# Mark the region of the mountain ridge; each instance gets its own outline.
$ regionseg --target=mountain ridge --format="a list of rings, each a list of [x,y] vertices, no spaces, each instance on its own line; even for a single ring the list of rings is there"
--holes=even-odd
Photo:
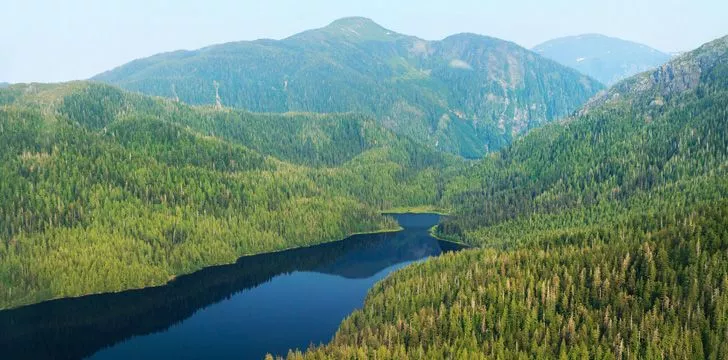
[[[198,50],[154,55],[97,75],[92,80],[113,84],[132,91],[178,99],[191,104],[214,104],[218,95],[223,105],[259,112],[360,112],[374,117],[386,127],[435,148],[467,157],[481,157],[484,153],[503,147],[527,130],[572,113],[603,87],[596,81],[534,53],[511,42],[475,34],[456,34],[439,41],[429,41],[388,30],[369,19],[355,17],[337,20],[322,28],[305,31],[280,40],[260,40],[213,45]]]
[[[316,39],[326,35],[330,36],[343,37],[349,40],[366,41],[373,41],[380,40],[393,41],[407,36],[388,29],[375,22],[371,18],[352,16],[338,19],[321,28],[308,30],[285,38],[282,41],[293,40],[310,37]]]

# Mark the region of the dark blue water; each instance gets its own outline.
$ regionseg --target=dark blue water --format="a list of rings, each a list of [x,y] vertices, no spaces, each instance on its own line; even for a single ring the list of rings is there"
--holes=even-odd
[[[297,250],[241,258],[236,264],[211,268],[180,278],[165,286],[155,288],[53,301],[18,309],[0,312],[0,358],[5,359],[157,359],[162,358],[185,359],[261,359],[268,353],[284,355],[292,348],[306,349],[310,344],[326,343],[331,339],[342,320],[354,310],[361,307],[367,292],[373,285],[393,271],[413,262],[448,251],[459,250],[458,245],[437,241],[426,232],[439,221],[439,215],[394,215],[406,230],[397,233],[354,236],[343,241]]]

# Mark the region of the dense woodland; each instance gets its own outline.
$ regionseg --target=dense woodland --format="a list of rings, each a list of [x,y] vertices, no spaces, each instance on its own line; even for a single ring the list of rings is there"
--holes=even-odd
[[[437,203],[441,176],[437,169],[459,161],[397,136],[359,115],[258,115],[240,111],[197,108],[122,92],[109,86],[86,83],[14,86],[0,93],[0,166],[4,177],[0,178],[0,258],[0,307],[10,307],[53,298],[119,290],[161,284],[175,276],[215,264],[230,263],[242,255],[279,250],[344,238],[351,233],[398,229],[396,222],[378,212],[390,207]]]
[[[305,358],[363,359],[367,358],[388,359],[475,359],[479,358],[648,359],[724,359],[728,354],[725,338],[728,327],[728,270],[726,254],[728,247],[728,203],[724,202],[697,211],[675,223],[663,223],[659,233],[627,227],[592,232],[555,234],[544,238],[556,244],[545,249],[539,246],[503,251],[490,248],[449,255],[407,268],[379,284],[370,293],[363,310],[356,312],[344,322],[331,345],[307,352]],[[289,359],[304,357],[299,353],[290,353]]]
[[[450,182],[443,200],[455,205],[455,213],[436,229],[437,235],[478,245],[481,249],[452,254],[404,269],[376,286],[368,296],[365,307],[345,320],[331,344],[305,351],[291,351],[288,359],[453,359],[503,358],[512,359],[724,359],[728,357],[728,161],[728,38],[722,38],[654,72],[627,81],[614,99],[586,109],[581,116],[535,131],[512,147],[495,154]],[[686,63],[699,69],[700,80],[687,86],[678,86]],[[669,82],[662,81],[667,74],[677,74]]]

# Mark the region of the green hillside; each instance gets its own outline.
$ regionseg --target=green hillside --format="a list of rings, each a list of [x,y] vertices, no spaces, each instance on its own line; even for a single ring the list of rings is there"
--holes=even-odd
[[[452,254],[404,269],[376,286],[368,296],[365,306],[345,320],[332,343],[302,354],[292,352],[288,358],[335,359],[343,358],[414,359],[558,358],[563,359],[689,359],[722,359],[728,356],[728,223],[728,39],[724,37],[676,59],[660,69],[624,81],[586,107],[579,116],[532,132],[521,141],[486,159],[449,183],[444,199],[457,209],[436,231],[437,235],[477,245],[480,249]]]
[[[105,85],[82,82],[53,85],[14,85],[0,93],[0,248],[0,309],[48,299],[158,285],[175,276],[215,264],[230,263],[242,255],[273,251],[339,239],[356,232],[397,229],[396,222],[378,213],[383,208],[429,204],[438,202],[437,184],[442,183],[441,169],[458,161],[397,136],[363,116],[343,114],[322,115],[304,114],[263,115],[226,109],[194,108],[170,101],[133,94]]]
[[[601,85],[585,76],[509,42],[473,34],[459,34],[440,41],[427,41],[388,30],[365,18],[345,18],[337,21],[324,28],[304,32],[279,41],[263,40],[216,45],[193,51],[177,51],[138,60],[96,76],[93,80],[114,84],[130,90],[176,99],[191,104],[218,104],[259,112],[357,112],[372,117],[389,129],[435,148],[469,157],[481,157],[485,152],[499,149],[527,130],[570,114],[599,90]]]

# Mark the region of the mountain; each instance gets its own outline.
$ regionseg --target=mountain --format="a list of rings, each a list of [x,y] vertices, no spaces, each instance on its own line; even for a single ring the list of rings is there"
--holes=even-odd
[[[0,82],[0,89],[3,88],[5,88],[9,86],[11,84],[4,82]]]
[[[388,128],[436,148],[470,157],[477,157],[502,147],[527,130],[572,113],[602,87],[597,82],[509,42],[472,34],[458,34],[439,41],[428,41],[394,32],[364,18],[344,18],[320,29],[310,30],[282,40],[257,40],[216,45],[193,51],[177,51],[140,59],[94,77],[93,80],[117,85],[129,90],[176,99],[191,104],[217,104],[259,112],[358,112],[373,117]]]
[[[532,50],[543,56],[554,60],[564,65],[575,69],[607,85],[612,85],[628,77],[657,67],[670,60],[671,55],[656,50],[645,45],[597,34],[585,34],[587,35],[574,36],[555,39],[536,46]]]
[[[20,84],[0,91],[0,210],[0,309],[51,299],[152,286],[211,265],[231,263],[243,255],[275,251],[341,239],[353,233],[397,229],[396,222],[380,211],[397,206],[431,205],[438,202],[444,169],[460,160],[394,134],[366,116],[354,114],[256,114],[241,110],[187,106],[167,99],[153,98],[97,83],[77,82],[61,84]]]
[[[475,359],[498,358],[578,359],[583,358],[728,358],[725,334],[728,329],[728,80],[728,37],[724,37],[683,55],[656,70],[623,80],[572,118],[544,126],[464,171],[457,180],[447,184],[443,201],[453,203],[455,212],[437,227],[436,234],[480,247],[414,265],[390,276],[372,289],[363,308],[345,319],[330,344],[289,355],[288,359],[355,358],[361,354],[374,354],[383,359],[460,358]]]

